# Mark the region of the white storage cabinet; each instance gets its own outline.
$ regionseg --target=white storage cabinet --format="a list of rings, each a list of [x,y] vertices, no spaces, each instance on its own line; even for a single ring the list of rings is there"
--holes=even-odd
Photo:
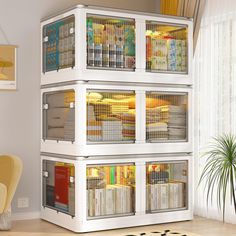
[[[42,89],[42,99],[41,152],[54,153],[76,156],[131,154],[160,153],[188,153],[192,152],[192,88],[174,88],[155,86],[140,86],[92,84],[84,82],[78,84]]]
[[[42,21],[41,26],[41,44],[42,48],[41,61],[41,84],[43,85],[63,82],[83,80],[107,81],[116,82],[131,82],[178,84],[192,84],[192,64],[190,59],[193,55],[192,34],[192,19],[170,17],[147,13],[98,8],[79,5],[73,9],[67,11],[63,13]]]
[[[76,232],[87,232],[92,231],[136,226],[185,220],[191,220],[193,216],[192,209],[192,156],[179,156],[175,155],[171,156],[145,155],[131,156],[107,156],[86,158],[82,157],[78,160],[71,160],[61,157],[42,156],[42,199],[41,218]]]

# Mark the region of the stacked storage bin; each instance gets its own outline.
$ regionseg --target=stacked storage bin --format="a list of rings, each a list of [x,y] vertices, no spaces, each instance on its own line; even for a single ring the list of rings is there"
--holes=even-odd
[[[61,14],[42,21],[41,27],[42,37],[41,112],[41,155],[42,189],[41,218],[77,232],[87,232],[91,231],[192,219],[192,101],[191,57],[192,53],[192,21],[188,19],[171,18],[135,12],[119,11],[94,7],[78,6]]]

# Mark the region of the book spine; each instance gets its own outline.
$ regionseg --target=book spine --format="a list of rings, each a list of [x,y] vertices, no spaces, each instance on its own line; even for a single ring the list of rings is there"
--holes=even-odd
[[[175,193],[175,187],[174,183],[169,183],[169,208],[175,208],[175,196],[176,198]]]
[[[90,203],[90,198],[89,194],[90,190],[86,190],[87,198],[87,216],[90,216],[90,206],[91,208]]]
[[[121,182],[120,177],[121,179],[120,172],[120,166],[117,166],[116,169],[116,182],[117,184],[121,184]]]
[[[95,216],[100,216],[101,212],[100,211],[100,189],[95,189],[95,200],[94,198],[95,202]]]
[[[71,187],[69,189],[69,205],[68,203],[69,207],[69,214],[73,215],[74,217],[75,213],[75,189],[74,184],[71,184]]]
[[[96,201],[94,201],[95,195],[95,191],[92,189],[88,190],[89,192],[89,216],[91,217],[95,216],[95,209],[94,211],[95,206],[94,202]]]
[[[169,198],[168,188],[168,184],[161,184],[161,209],[166,209],[170,206],[168,206]]]
[[[105,189],[100,189],[100,204],[101,210],[100,211],[100,215],[105,215],[105,210],[106,200]]]
[[[106,191],[106,200],[105,211],[106,215],[110,215],[114,214],[114,204],[113,189],[109,188],[107,188]]]
[[[121,188],[120,188],[116,186],[115,187],[115,191],[116,195],[115,196],[116,208],[115,213],[117,214],[121,214],[122,212],[122,207],[121,203],[122,197]]]
[[[107,185],[111,184],[110,179],[110,167],[106,166],[105,169],[106,179],[106,183]]]
[[[112,166],[110,168],[110,183],[111,185],[115,184],[115,168],[116,167]]]
[[[157,197],[156,188],[155,184],[151,184],[153,185],[150,185],[151,193],[151,202],[150,206],[152,212],[153,211],[157,209]]]
[[[146,211],[150,211],[150,193],[151,195],[150,190],[150,184],[146,185]]]
[[[178,207],[184,207],[184,195],[183,192],[184,194],[184,190],[183,186],[184,188],[184,184],[180,182],[179,184],[178,182]]]

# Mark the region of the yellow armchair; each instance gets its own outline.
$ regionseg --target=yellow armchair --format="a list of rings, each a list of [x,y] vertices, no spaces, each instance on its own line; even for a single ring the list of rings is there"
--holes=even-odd
[[[0,230],[6,230],[10,229],[11,225],[10,222],[10,206],[18,184],[22,171],[22,162],[18,157],[14,156],[4,155],[0,155]]]

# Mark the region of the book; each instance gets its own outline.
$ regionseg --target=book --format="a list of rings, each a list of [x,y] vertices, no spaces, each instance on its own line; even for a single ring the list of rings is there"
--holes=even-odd
[[[122,212],[122,205],[123,199],[122,192],[122,188],[119,187],[115,185],[112,187],[114,187],[115,195],[115,213],[117,214],[121,214]]]
[[[59,208],[64,210],[67,209],[68,211],[68,206],[67,208],[69,201],[69,183],[70,171],[70,167],[68,166],[55,166],[55,206]]]
[[[89,189],[91,190],[88,190],[89,198],[88,196],[89,200],[88,204],[89,208],[88,206],[89,212],[89,216],[91,217],[95,216],[95,203],[94,205],[95,201],[94,202],[95,195],[95,191],[93,189]]]
[[[160,209],[167,209],[169,206],[169,184],[159,184],[159,188],[160,187],[158,190],[160,198]]]
[[[87,216],[90,216],[90,208],[91,208],[90,204],[90,200],[89,191],[91,191],[87,189],[86,191],[87,201]]]
[[[183,188],[184,184],[181,182],[171,182],[173,183],[169,183],[169,208],[180,208],[184,207],[184,197],[183,193],[184,189]]]
[[[110,184],[112,184],[110,185],[115,184],[115,167],[114,166],[110,166]]]
[[[184,183],[180,182],[177,183],[178,187],[178,202],[177,207],[181,208],[185,206],[184,195]]]
[[[129,213],[132,212],[132,202],[133,198],[132,197],[132,191],[131,186],[126,186],[126,200],[125,198],[126,206],[125,213]]]
[[[116,166],[116,182],[117,184],[121,184],[121,167],[120,166]]]
[[[156,187],[159,185],[155,184],[151,184],[150,187],[150,210],[153,211],[157,209],[158,209],[157,206],[157,202],[158,192]]]
[[[110,167],[109,166],[105,166],[104,168],[106,179],[106,183],[107,185],[110,184]]]
[[[72,185],[69,189],[69,202],[68,206],[69,214],[73,215],[74,217],[75,213],[75,187],[73,183],[73,187]]]
[[[105,215],[106,213],[106,192],[105,188],[101,189],[100,190],[100,215]]]
[[[169,208],[175,208],[177,207],[176,200],[178,196],[176,196],[176,183],[169,183]]]
[[[150,191],[151,186],[152,185],[148,184],[146,186],[146,211],[150,211],[150,193],[151,189]]]
[[[94,195],[95,209],[95,216],[100,216],[101,214],[101,209],[100,202],[101,200],[100,189],[94,189],[95,194]]]
[[[54,207],[55,203],[54,187],[55,186],[47,185],[46,186],[46,205],[49,206],[50,206]]]
[[[114,189],[110,187],[107,187],[105,190],[106,201],[105,210],[105,214],[107,215],[111,215],[115,214],[115,198]]]

